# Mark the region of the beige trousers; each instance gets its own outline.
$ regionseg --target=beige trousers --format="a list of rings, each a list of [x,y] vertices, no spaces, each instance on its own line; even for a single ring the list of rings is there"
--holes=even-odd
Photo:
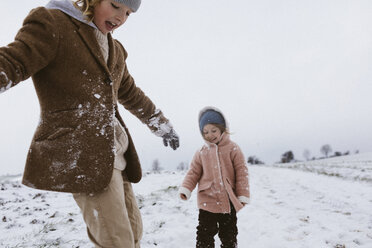
[[[142,221],[140,213],[132,187],[131,183],[123,178],[120,170],[114,168],[112,179],[107,188],[102,192],[91,195],[81,193],[73,194],[74,198],[81,210],[86,224],[89,238],[94,243],[96,248],[139,248],[142,235]]]

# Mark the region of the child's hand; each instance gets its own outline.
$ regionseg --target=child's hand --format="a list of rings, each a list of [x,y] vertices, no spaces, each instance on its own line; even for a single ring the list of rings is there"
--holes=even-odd
[[[176,150],[179,146],[179,138],[177,134],[176,133],[173,128],[170,131],[162,136],[164,145],[167,146],[169,145],[173,150]]]
[[[244,206],[248,205],[249,203],[250,205],[250,198],[245,196],[239,196],[238,199],[239,199],[241,204]]]
[[[187,200],[187,199],[186,195],[181,193],[180,196],[182,200]]]

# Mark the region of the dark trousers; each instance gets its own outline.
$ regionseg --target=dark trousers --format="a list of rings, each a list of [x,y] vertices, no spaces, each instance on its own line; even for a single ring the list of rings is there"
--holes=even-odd
[[[233,206],[231,206],[231,213],[227,214],[217,213],[213,213],[200,209],[199,212],[199,224],[197,227],[197,237],[196,248],[214,248],[214,237],[217,233],[221,241],[221,248],[237,248],[237,235],[238,233],[236,212]]]

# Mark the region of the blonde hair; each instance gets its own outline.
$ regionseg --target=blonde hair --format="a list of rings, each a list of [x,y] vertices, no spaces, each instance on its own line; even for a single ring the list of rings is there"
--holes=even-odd
[[[226,134],[230,134],[229,130],[223,125],[221,124],[217,124],[209,123],[212,125],[216,127],[220,130],[221,134],[225,132]],[[202,132],[202,136],[204,137],[204,132]]]
[[[82,11],[83,15],[86,17],[87,21],[92,21],[94,16],[94,9],[97,5],[103,1],[104,0],[77,0],[74,2],[74,6]]]
[[[228,130],[224,125],[220,124],[211,124],[217,127],[221,132],[221,134],[225,132],[228,134],[229,134],[229,131]]]

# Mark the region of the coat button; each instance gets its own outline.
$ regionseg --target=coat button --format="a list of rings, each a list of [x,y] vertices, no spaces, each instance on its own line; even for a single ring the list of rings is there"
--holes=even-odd
[[[105,82],[107,83],[105,84],[112,85],[113,80],[109,77],[107,78],[106,78]]]

